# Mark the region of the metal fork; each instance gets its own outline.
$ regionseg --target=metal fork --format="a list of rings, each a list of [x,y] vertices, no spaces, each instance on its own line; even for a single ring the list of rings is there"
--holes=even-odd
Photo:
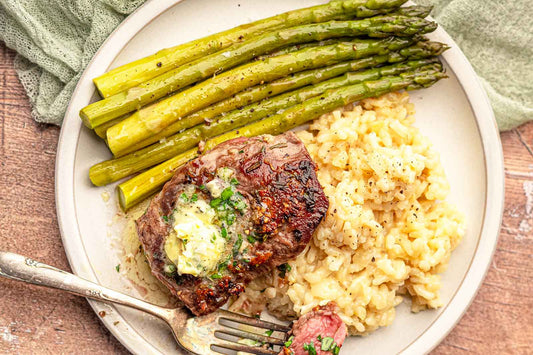
[[[37,285],[58,289],[89,298],[109,303],[115,303],[134,308],[151,314],[163,320],[169,325],[176,340],[185,349],[193,353],[201,355],[231,350],[261,355],[275,355],[281,351],[274,351],[274,346],[280,346],[284,344],[289,327],[238,314],[224,310],[219,310],[206,316],[192,317],[188,311],[183,308],[166,308],[152,304],[101,286],[64,271],[17,254],[0,251],[0,276]],[[240,339],[249,339],[260,342],[261,346],[251,346],[239,343]],[[279,337],[271,336],[273,332],[265,332],[265,329],[275,332]]]

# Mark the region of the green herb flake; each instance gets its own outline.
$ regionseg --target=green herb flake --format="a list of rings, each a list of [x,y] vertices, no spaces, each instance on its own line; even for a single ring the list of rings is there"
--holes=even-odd
[[[239,252],[240,248],[242,245],[243,240],[242,235],[239,234],[237,239],[234,245],[232,250],[233,256],[236,256]]]
[[[332,351],[332,352],[334,355],[338,355],[340,351],[340,347],[337,345],[335,345]]]
[[[292,343],[293,342],[294,336],[290,336],[288,340],[284,343],[284,346],[288,348]]]
[[[182,239],[182,242],[184,246],[186,246],[188,241],[188,239]]]
[[[265,334],[268,336],[271,336],[273,334],[273,330],[268,330],[266,332],[265,330]]]
[[[287,263],[277,266],[278,270],[280,271],[279,276],[281,278],[285,278],[287,272],[289,272],[293,269],[292,268],[288,263]]]
[[[199,186],[199,189],[202,190],[206,190],[207,189],[205,185],[203,184]]]
[[[117,272],[120,272],[121,265],[119,264],[117,264],[115,268]]]
[[[222,203],[222,199],[220,198],[215,198],[210,201],[210,206],[214,208],[216,208],[218,206]]]
[[[243,199],[240,200],[236,203],[234,204],[234,208],[240,211],[241,213],[247,206]]]
[[[239,185],[239,181],[235,178],[234,177],[230,180],[230,184],[235,186]]]
[[[228,235],[227,229],[225,227],[221,227],[221,234],[222,238],[226,239]]]
[[[163,218],[161,219],[163,219],[165,223],[168,223],[169,221],[169,217],[165,215],[161,217]]]
[[[321,340],[321,350],[326,351],[332,350],[334,349],[336,345],[334,339],[331,337],[326,337]]]
[[[184,193],[183,192],[180,196],[180,197],[184,202],[188,202],[189,200],[186,194]]]
[[[322,337],[323,336],[319,335],[317,336],[317,340],[321,342],[322,341]]]
[[[244,150],[240,150],[239,153],[240,154],[244,153]]]
[[[251,234],[247,236],[247,239],[250,244],[252,244],[256,242],[256,240],[252,234]]]
[[[190,199],[191,202],[196,202],[198,199],[198,195],[195,193],[193,193]]]
[[[211,278],[214,279],[220,279],[222,277],[219,273],[215,273],[211,275]]]
[[[317,355],[316,349],[315,348],[313,342],[308,343],[310,344],[305,344],[304,342],[303,349],[307,351],[309,355]]]
[[[224,200],[228,200],[233,196],[234,192],[232,187],[231,186],[224,189],[221,194],[221,199]]]

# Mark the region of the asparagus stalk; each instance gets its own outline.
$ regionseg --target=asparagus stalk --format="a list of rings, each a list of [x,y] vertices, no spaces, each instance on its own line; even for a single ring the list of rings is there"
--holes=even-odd
[[[403,89],[412,90],[428,87],[445,76],[444,72],[434,71],[407,73],[392,77],[386,77],[376,81],[365,82],[327,91],[322,95],[294,106],[284,112],[216,137],[206,142],[206,149],[210,149],[223,142],[241,136],[251,136],[263,134],[278,134],[303,124],[335,109],[366,98],[381,95],[386,93]],[[153,194],[167,181],[171,178],[177,168],[198,155],[197,149],[191,149],[167,161],[152,168],[121,184],[116,188],[122,210],[127,210],[139,202]]]
[[[367,35],[373,37],[386,37],[391,35],[402,36],[409,36],[420,33],[426,33],[435,30],[436,23],[415,17],[397,16],[379,16],[356,21],[334,21],[323,23],[304,25],[267,33],[256,38],[235,45],[225,51],[220,51],[177,68],[138,85],[132,88],[91,104],[80,110],[80,116],[85,124],[91,129],[108,121],[135,110],[186,86],[248,61],[259,55],[288,45],[311,41],[337,37]]]
[[[305,48],[320,46],[326,45],[334,43],[337,39],[330,39],[322,41],[298,44],[291,46],[286,47],[264,55],[256,57],[256,60],[260,60],[266,58],[289,53]],[[402,7],[397,9],[393,12],[389,13],[389,15],[400,15],[404,16],[425,18],[429,15],[432,9],[432,6],[427,6],[415,5],[417,6]],[[343,40],[348,40],[346,39],[340,39]]]
[[[423,18],[428,17],[433,8],[432,6],[428,6],[417,5],[413,6],[401,7],[390,13],[391,15],[396,14],[406,16]]]
[[[329,65],[348,60],[364,58],[377,54],[383,54],[406,47],[415,41],[411,38],[393,38],[377,40],[361,40],[346,42],[320,48],[310,48],[283,56],[274,57],[263,61],[249,63],[204,81],[193,87],[134,113],[129,117],[108,129],[107,134],[108,146],[112,152],[119,152],[160,132],[174,122],[181,122],[180,126],[184,129],[200,123],[185,116],[226,98],[247,88],[263,82],[270,82],[293,73]]]
[[[348,19],[355,17],[362,18],[389,12],[403,4],[407,0],[387,0],[383,1],[367,0],[350,0],[346,1],[335,1],[327,4],[295,10],[243,25],[193,41],[170,48],[164,49],[150,56],[135,61],[112,70],[98,77],[93,80],[98,90],[104,98],[111,96],[121,91],[131,88],[184,64],[226,48],[236,42],[241,42],[255,37],[266,32],[278,29],[296,26],[308,23]]]
[[[405,62],[359,72],[350,72],[342,76],[280,95],[248,106],[240,110],[236,110],[218,118],[218,120],[210,124],[199,125],[177,134],[159,143],[119,158],[102,162],[91,167],[89,175],[93,184],[100,186],[108,184],[167,160],[195,146],[201,142],[218,135],[266,117],[316,96],[323,94],[325,91],[366,81],[376,80],[384,76],[392,76],[415,70],[425,71],[430,70],[441,70],[442,68],[437,58]]]
[[[210,120],[219,115],[235,109],[240,108],[268,97],[272,97],[284,92],[332,78],[349,71],[354,71],[372,67],[388,62],[393,63],[404,61],[408,59],[421,59],[439,55],[447,49],[446,45],[436,42],[419,42],[414,45],[385,55],[375,56],[354,61],[340,63],[324,68],[309,70],[265,84],[246,89],[232,97],[226,99],[190,115],[186,119],[197,124]],[[183,129],[182,121],[177,121],[156,134],[121,151],[115,151],[115,158],[138,150],[172,135]],[[94,131],[98,131],[98,126]]]

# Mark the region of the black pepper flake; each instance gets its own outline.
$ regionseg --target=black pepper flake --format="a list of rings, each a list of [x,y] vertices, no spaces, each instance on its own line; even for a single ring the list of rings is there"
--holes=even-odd
[[[161,67],[162,66],[162,62],[158,62],[156,65],[158,66],[156,67]]]
[[[372,257],[371,261],[374,262],[375,262],[375,257]]]
[[[250,111],[252,113],[256,110],[253,108],[251,108]]]

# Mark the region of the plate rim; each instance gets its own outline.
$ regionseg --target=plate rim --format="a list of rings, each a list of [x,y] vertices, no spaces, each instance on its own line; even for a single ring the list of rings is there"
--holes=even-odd
[[[453,63],[453,70],[467,98],[475,118],[482,145],[485,160],[486,180],[485,212],[477,248],[462,282],[443,312],[435,320],[421,335],[400,352],[404,354],[417,354],[429,352],[443,340],[460,320],[473,301],[489,269],[499,236],[504,207],[504,176],[503,153],[500,137],[491,105],[478,77],[463,53],[443,28],[439,26],[435,33],[445,38],[451,48],[442,55],[449,64]],[[71,147],[76,146],[82,125],[77,109],[82,98],[91,97],[95,91],[91,78],[103,73],[102,68],[107,68],[114,59],[137,33],[163,13],[184,0],[159,1],[149,0],[130,15],[115,29],[97,51],[82,74],[69,103],[61,130],[58,142],[55,169],[55,189],[56,209],[63,246],[72,271],[92,281],[98,280],[92,272],[86,253],[79,252],[84,250],[75,211],[74,190],[74,165],[76,153]],[[104,318],[98,317],[110,332],[132,353],[161,354],[157,349],[133,329],[123,328],[127,323],[118,311],[111,312]],[[111,308],[115,311],[115,306],[91,300],[87,300],[96,313]],[[113,324],[120,320],[122,324],[119,328]],[[474,271],[472,265],[477,267]]]

